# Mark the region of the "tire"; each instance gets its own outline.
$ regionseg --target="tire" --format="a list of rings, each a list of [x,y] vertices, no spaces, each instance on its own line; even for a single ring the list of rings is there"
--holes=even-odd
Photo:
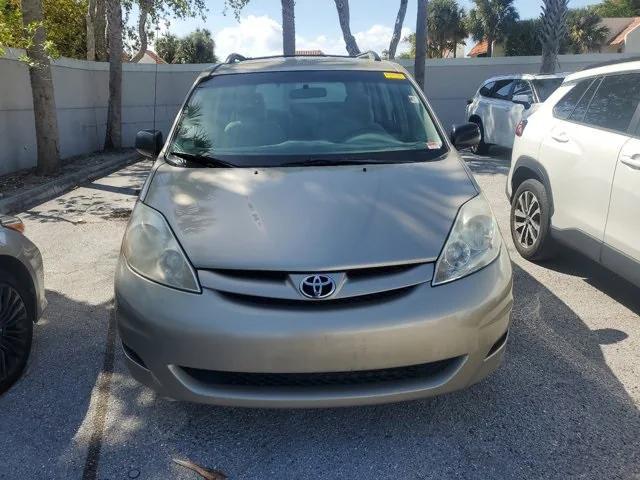
[[[35,304],[28,288],[19,281],[11,272],[0,269],[0,395],[8,390],[21,376],[27,364],[31,350],[35,312],[32,310]]]
[[[473,119],[475,120],[471,120],[471,123],[475,123],[479,126],[481,134],[481,139],[479,144],[471,148],[472,153],[479,155],[485,155],[489,153],[490,145],[484,142],[485,136],[482,121],[478,119]]]
[[[510,228],[513,241],[517,250],[522,257],[531,261],[541,261],[553,257],[555,245],[550,233],[550,216],[551,210],[547,192],[543,184],[536,179],[530,179],[523,182],[517,189],[512,201],[510,220]]]

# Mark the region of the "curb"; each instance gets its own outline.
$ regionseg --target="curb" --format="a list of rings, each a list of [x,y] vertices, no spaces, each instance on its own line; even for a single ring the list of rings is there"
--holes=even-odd
[[[33,188],[15,195],[0,200],[0,214],[11,214],[21,212],[27,210],[52,199],[88,181],[92,181],[112,173],[124,167],[137,162],[142,157],[136,151],[131,153],[97,166],[83,169],[48,183]]]

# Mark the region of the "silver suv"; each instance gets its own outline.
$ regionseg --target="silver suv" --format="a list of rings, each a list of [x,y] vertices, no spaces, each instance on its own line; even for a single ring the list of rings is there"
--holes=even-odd
[[[467,387],[492,372],[502,361],[509,329],[512,304],[512,277],[510,261],[491,209],[453,146],[468,148],[480,139],[476,125],[462,125],[446,136],[421,91],[401,66],[374,58],[313,57],[248,59],[236,55],[197,78],[163,148],[160,132],[140,131],[136,143],[141,153],[158,158],[126,230],[115,282],[118,326],[129,368],[135,378],[168,397],[224,405],[268,407],[313,407],[379,403],[427,397]]]

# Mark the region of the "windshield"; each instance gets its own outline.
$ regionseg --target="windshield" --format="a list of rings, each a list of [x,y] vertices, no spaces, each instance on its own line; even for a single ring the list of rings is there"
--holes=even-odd
[[[564,80],[563,78],[553,78],[549,79],[543,79],[533,80],[532,82],[539,98],[540,102],[546,101],[562,84]]]
[[[218,158],[238,166],[269,166],[325,160],[337,163],[358,160],[390,162],[424,161],[440,157],[447,149],[429,112],[405,74],[384,72],[342,71],[290,71],[223,75],[216,76],[196,87],[183,110],[168,151]]]

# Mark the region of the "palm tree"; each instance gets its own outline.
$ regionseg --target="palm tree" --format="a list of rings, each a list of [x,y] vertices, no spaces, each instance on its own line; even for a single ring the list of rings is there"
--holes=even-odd
[[[348,0],[335,0],[335,3],[344,40],[347,52],[352,56],[358,55],[361,53],[355,38],[352,34],[350,28],[350,17],[349,4]]]
[[[503,40],[519,18],[519,16],[513,4],[514,0],[474,0],[475,7],[469,13],[467,23],[467,27],[475,41],[481,41],[486,40],[488,44],[487,57],[493,56],[493,46],[495,42]]]
[[[296,51],[295,42],[295,0],[281,0],[282,14],[283,40],[283,51],[284,55],[295,55],[295,49]]]
[[[30,60],[29,70],[33,102],[37,150],[37,173],[41,175],[48,175],[56,173],[60,167],[60,163],[58,139],[58,128],[52,76],[49,58],[45,50],[46,38],[46,33],[43,21],[42,4],[41,0],[22,0],[21,6],[23,23],[26,29],[34,28],[32,41],[28,42],[27,53]]]
[[[401,37],[401,33],[407,8],[408,0],[400,0],[400,4],[394,28],[394,31],[391,39],[389,48],[387,51],[386,58],[393,60],[395,58],[397,47]]]
[[[599,52],[604,44],[609,33],[609,29],[605,26],[601,24],[601,17],[599,16],[590,9],[578,9],[569,11],[568,22],[568,33],[569,47],[573,52],[578,54],[582,53]]]
[[[540,32],[542,47],[542,63],[540,73],[545,74],[555,73],[558,62],[557,59],[561,44],[567,33],[568,0],[543,0],[541,19],[541,32]]]
[[[122,7],[121,0],[107,0],[107,6],[109,53],[109,94],[107,118],[106,132],[104,146],[105,150],[122,148],[122,127],[121,123],[122,109],[122,30],[123,26],[122,15]]]
[[[427,23],[428,1],[426,0],[417,0],[417,9],[416,32],[415,36],[416,40],[416,51],[414,67],[414,78],[422,90],[424,90],[425,80],[425,63],[427,55],[427,49],[428,27]]]
[[[434,57],[443,58],[446,51],[452,51],[455,57],[458,44],[462,42],[467,35],[465,29],[464,22],[465,12],[459,6],[455,0],[432,0],[429,5],[427,22],[429,34],[429,42],[430,57]]]

